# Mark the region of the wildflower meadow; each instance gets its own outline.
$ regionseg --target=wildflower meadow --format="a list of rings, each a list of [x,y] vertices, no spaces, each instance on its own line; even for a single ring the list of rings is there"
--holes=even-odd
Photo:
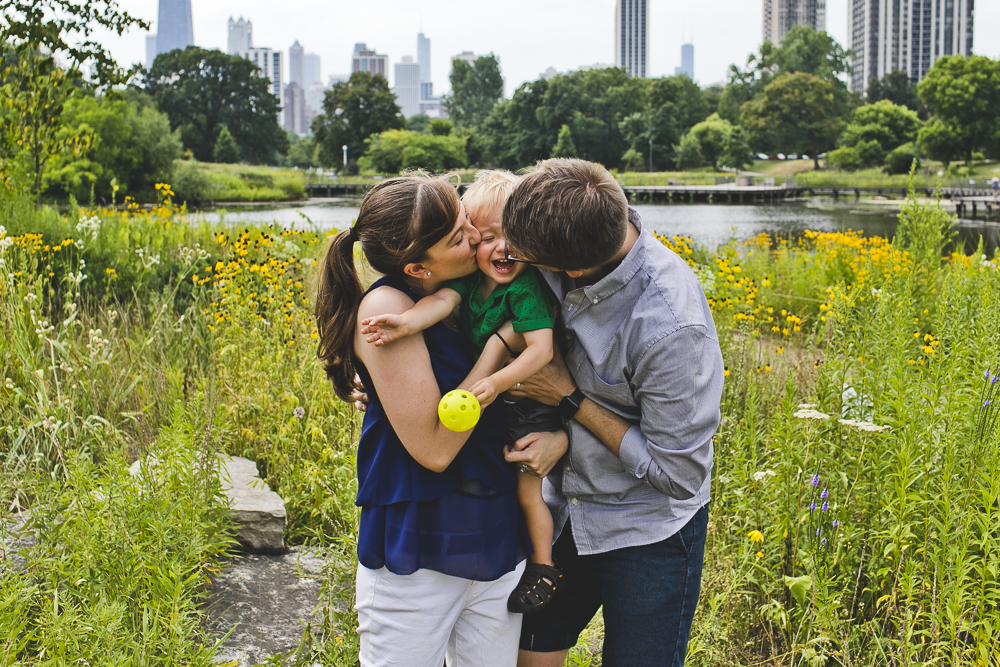
[[[160,184],[158,205],[43,210],[18,195],[0,194],[0,530],[31,530],[36,543],[0,553],[0,664],[215,665],[219,639],[206,633],[204,599],[233,544],[215,473],[221,452],[255,459],[265,481],[287,501],[287,542],[320,546],[327,561],[320,626],[305,629],[299,651],[272,659],[275,665],[356,665],[357,643],[350,603],[357,521],[355,459],[360,416],[334,396],[315,359],[316,333],[311,313],[314,267],[329,235],[304,220],[301,228],[211,226],[174,204],[171,187]],[[690,665],[1000,665],[1000,297],[998,256],[952,251],[952,220],[938,204],[911,197],[903,207],[896,239],[871,238],[852,231],[756,238],[707,250],[679,237],[660,239],[684,258],[700,278],[715,316],[727,366],[722,425],[717,434],[705,576],[688,657]],[[601,627],[598,620],[570,656],[569,665],[600,665]],[[151,455],[161,464],[135,479],[126,468]]]

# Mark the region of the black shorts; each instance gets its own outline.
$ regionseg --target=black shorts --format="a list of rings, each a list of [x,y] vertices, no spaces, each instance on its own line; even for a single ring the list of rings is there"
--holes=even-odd
[[[508,440],[513,443],[531,433],[550,432],[561,430],[565,427],[561,416],[555,406],[548,406],[532,399],[522,399],[515,402],[505,401],[505,416]]]

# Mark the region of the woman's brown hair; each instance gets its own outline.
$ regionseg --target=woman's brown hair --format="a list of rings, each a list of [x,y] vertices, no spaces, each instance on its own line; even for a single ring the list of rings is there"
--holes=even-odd
[[[357,323],[357,314],[363,295],[363,288],[356,269],[353,250],[355,240],[359,241],[369,265],[383,275],[403,277],[406,264],[425,260],[428,250],[452,231],[461,209],[456,188],[446,179],[408,176],[388,180],[376,185],[365,195],[354,227],[335,236],[321,261],[318,281],[315,314],[319,335],[318,356],[338,397],[350,402],[354,376],[353,347]]]

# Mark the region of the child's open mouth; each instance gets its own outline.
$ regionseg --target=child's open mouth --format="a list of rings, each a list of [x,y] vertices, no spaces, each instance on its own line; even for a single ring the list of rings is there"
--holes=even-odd
[[[494,269],[499,275],[507,275],[514,269],[515,263],[507,260],[496,260],[491,263]]]

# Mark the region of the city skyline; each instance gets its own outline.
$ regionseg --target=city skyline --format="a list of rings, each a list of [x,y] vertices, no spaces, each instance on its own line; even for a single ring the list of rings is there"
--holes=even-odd
[[[354,43],[367,42],[396,63],[405,55],[414,55],[415,37],[421,31],[434,42],[431,75],[436,95],[447,92],[451,57],[467,49],[482,54],[493,52],[499,57],[507,84],[506,94],[550,67],[567,72],[588,63],[613,61],[615,0],[552,1],[543,3],[509,0],[504,13],[473,7],[456,17],[446,2],[428,1],[418,7],[396,0],[385,0],[384,10],[374,14],[363,8],[345,7],[332,14],[327,3],[316,0],[292,0],[281,14],[275,14],[272,5],[256,0],[195,0],[192,14],[197,45],[226,51],[228,18],[242,16],[255,22],[254,41],[285,51],[297,40],[322,58],[324,77],[349,73]],[[762,28],[761,3],[736,0],[708,0],[671,7],[666,0],[652,0],[650,21],[654,39],[650,51],[650,76],[671,75],[680,64],[681,45],[692,40],[698,51],[694,78],[703,85],[724,81],[730,64],[744,65],[747,55],[759,48]],[[1000,33],[987,31],[990,24],[1000,24],[1000,3],[979,3],[976,9],[974,53],[1000,58]],[[134,30],[120,37],[98,31],[96,37],[124,64],[144,61],[146,32]],[[829,33],[847,48],[848,0],[827,0],[826,26]],[[121,8],[154,23],[151,31],[156,33],[156,3],[140,0],[121,0]],[[395,18],[391,22],[381,18],[387,13]],[[572,12],[572,23],[563,19]],[[686,39],[694,29],[694,40]]]

